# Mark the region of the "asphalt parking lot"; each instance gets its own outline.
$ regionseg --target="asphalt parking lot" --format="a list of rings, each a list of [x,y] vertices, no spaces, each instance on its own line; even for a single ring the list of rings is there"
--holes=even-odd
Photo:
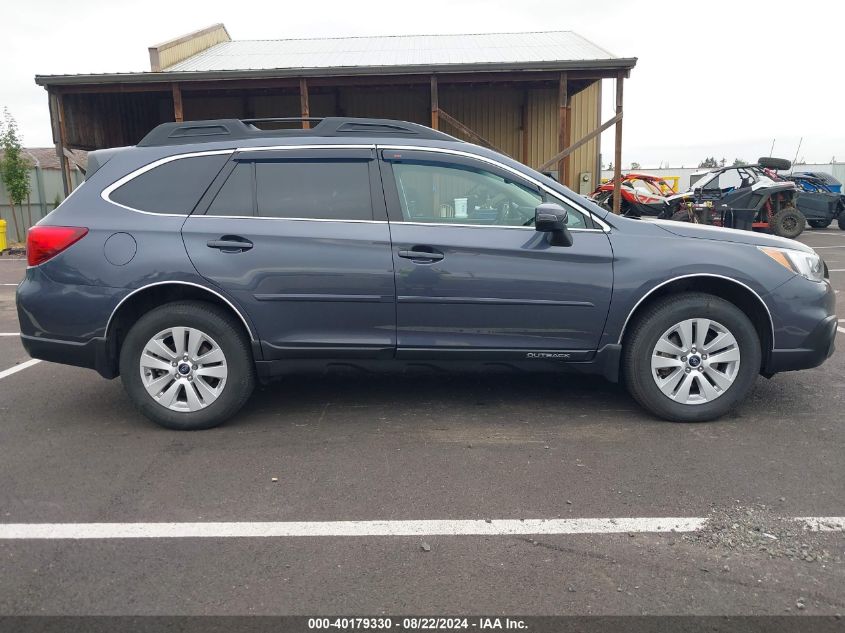
[[[657,421],[640,410],[621,388],[596,378],[575,376],[298,377],[261,389],[232,423],[207,432],[181,433],[162,430],[133,411],[118,381],[105,381],[94,372],[42,362],[8,373],[28,358],[17,337],[13,287],[23,275],[25,261],[0,260],[0,524],[310,522],[302,535],[221,536],[72,539],[0,539],[0,614],[605,614],[845,614],[845,534],[827,518],[829,531],[809,532],[791,517],[845,517],[845,321],[837,334],[840,350],[821,368],[759,380],[751,397],[732,417],[713,423],[685,425]],[[549,534],[507,533],[505,520],[607,519],[670,517],[708,519],[693,531],[610,530],[572,528]],[[806,231],[801,239],[824,255],[836,290],[845,294],[845,231]],[[337,521],[403,521],[401,530],[358,523],[359,535],[314,535],[315,526]],[[426,534],[424,521],[446,520],[491,526],[487,534]]]

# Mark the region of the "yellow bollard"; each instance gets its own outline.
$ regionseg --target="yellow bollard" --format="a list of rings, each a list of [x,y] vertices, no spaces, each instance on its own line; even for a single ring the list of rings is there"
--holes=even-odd
[[[7,249],[6,225],[7,225],[6,221],[0,218],[0,252],[1,252]]]

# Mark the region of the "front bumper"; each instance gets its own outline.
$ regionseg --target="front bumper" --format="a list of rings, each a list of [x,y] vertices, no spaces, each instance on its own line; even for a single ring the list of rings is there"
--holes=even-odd
[[[769,295],[766,299],[771,308],[775,329],[774,346],[763,368],[763,373],[769,375],[781,372],[817,367],[834,353],[837,327],[837,318],[835,314],[835,294],[829,282],[817,283],[808,281],[802,277],[797,276]]]

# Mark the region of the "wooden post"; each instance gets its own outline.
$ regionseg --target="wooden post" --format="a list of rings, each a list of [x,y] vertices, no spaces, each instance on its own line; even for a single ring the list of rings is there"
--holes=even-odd
[[[310,115],[308,86],[306,78],[300,78],[299,83],[301,117],[303,118],[302,125],[302,129],[310,129],[310,123],[307,119]]]
[[[180,85],[177,83],[172,83],[172,93],[174,108],[174,118],[175,122],[184,122],[183,105],[182,94]]]
[[[72,184],[69,160],[65,154],[65,150],[67,147],[67,134],[62,93],[56,94],[56,114],[58,122],[59,140],[57,148],[58,157],[60,161],[62,171],[64,194],[65,198],[69,195],[72,189]]]
[[[432,75],[430,80],[431,92],[431,129],[439,130],[439,108],[438,85],[438,81],[436,75]]]
[[[527,89],[523,93],[522,103],[520,111],[520,143],[521,149],[520,160],[523,164],[528,165],[529,157],[529,93]]]
[[[622,126],[623,104],[623,94],[624,72],[620,71],[617,75],[615,108],[618,119],[615,128],[614,174],[613,207],[613,213],[619,214],[621,209],[621,172],[622,150]]]
[[[570,140],[570,127],[568,85],[568,76],[566,72],[561,72],[559,78],[559,134],[558,145],[559,151],[563,151],[569,146]],[[559,180],[563,185],[568,185],[569,171],[569,157],[567,156],[560,161],[558,169],[559,175]]]

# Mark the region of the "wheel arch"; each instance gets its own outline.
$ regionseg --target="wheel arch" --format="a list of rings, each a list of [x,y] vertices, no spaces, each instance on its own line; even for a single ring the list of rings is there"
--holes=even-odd
[[[624,347],[626,343],[626,337],[631,330],[630,326],[647,307],[663,297],[686,292],[702,292],[719,297],[735,305],[748,316],[758,334],[761,345],[761,369],[768,364],[769,357],[774,346],[774,324],[770,310],[758,293],[744,283],[729,277],[708,273],[697,273],[673,278],[665,281],[651,289],[639,299],[627,316],[619,336],[618,343]]]
[[[117,364],[122,343],[128,331],[141,316],[151,309],[171,302],[187,300],[199,300],[216,305],[234,317],[243,325],[244,331],[252,344],[254,354],[258,348],[258,339],[252,326],[244,313],[231,301],[219,292],[201,284],[183,281],[165,281],[152,283],[133,290],[121,300],[113,310],[107,322],[105,336],[107,343],[108,359],[117,374]]]

